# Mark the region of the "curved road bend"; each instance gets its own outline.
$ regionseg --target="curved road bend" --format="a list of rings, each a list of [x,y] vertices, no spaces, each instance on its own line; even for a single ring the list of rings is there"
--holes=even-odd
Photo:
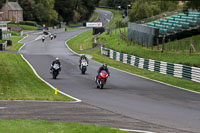
[[[77,98],[81,99],[85,103],[92,105],[99,108],[109,110],[115,113],[120,114],[134,120],[142,121],[144,122],[142,126],[139,124],[141,128],[147,129],[151,131],[164,132],[194,132],[198,133],[200,130],[200,95],[190,92],[145,79],[132,75],[110,68],[111,76],[109,79],[105,89],[97,89],[93,79],[96,75],[96,72],[100,65],[94,61],[90,61],[87,73],[86,75],[81,75],[78,66],[78,61],[79,57],[66,48],[65,41],[84,31],[89,30],[84,28],[59,34],[57,38],[52,41],[48,39],[43,43],[39,40],[27,44],[21,51],[26,59],[31,63],[41,77],[60,90]],[[62,71],[57,80],[52,80],[49,71],[50,65],[55,58],[55,57],[59,57],[62,64]],[[138,128],[128,124],[125,119],[126,127],[133,128]],[[28,39],[31,38],[31,33]],[[149,124],[144,124],[146,122]],[[156,125],[158,126],[151,126]]]

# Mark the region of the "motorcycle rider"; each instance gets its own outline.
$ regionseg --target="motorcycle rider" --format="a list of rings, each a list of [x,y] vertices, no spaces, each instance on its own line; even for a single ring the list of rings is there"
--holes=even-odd
[[[56,38],[56,34],[54,34],[54,38]]]
[[[101,72],[101,71],[105,70],[108,74],[109,77],[110,75],[110,73],[107,67],[107,64],[105,63],[98,69],[97,73],[98,72],[97,78]]]
[[[53,70],[53,66],[56,64],[60,65],[59,66],[59,71],[61,71],[61,64],[58,57],[57,59],[56,57],[56,60],[52,62],[51,66],[51,70],[50,68],[51,72]]]
[[[42,40],[44,43],[45,38],[43,35]]]
[[[52,41],[53,38],[53,35],[51,33],[50,37]]]
[[[79,60],[79,68],[80,68],[82,60],[86,60],[88,64],[89,62],[86,56],[84,54],[82,55],[81,56]]]

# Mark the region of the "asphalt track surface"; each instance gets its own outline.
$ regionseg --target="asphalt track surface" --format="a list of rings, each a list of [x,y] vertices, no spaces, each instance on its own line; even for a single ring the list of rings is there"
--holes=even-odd
[[[183,90],[160,83],[125,73],[115,69],[109,68],[111,74],[105,87],[103,90],[97,89],[93,78],[97,75],[97,70],[100,66],[100,64],[90,60],[88,70],[85,75],[81,75],[78,65],[79,56],[70,51],[65,45],[65,41],[87,30],[86,28],[76,30],[58,34],[56,39],[52,40],[47,38],[43,44],[41,40],[34,40],[39,36],[34,33],[29,33],[29,37],[22,41],[27,43],[20,51],[31,64],[42,78],[63,92],[82,100],[83,102],[79,103],[57,102],[11,101],[0,101],[0,107],[7,107],[5,108],[0,108],[0,119],[34,119],[57,121],[65,121],[87,123],[91,123],[99,125],[106,125],[114,127],[150,131],[162,133],[169,132],[178,133],[191,132],[200,133],[200,96],[199,94]],[[53,80],[49,72],[50,65],[56,57],[60,58],[62,65],[62,70],[57,80]],[[106,17],[106,15],[100,17]]]

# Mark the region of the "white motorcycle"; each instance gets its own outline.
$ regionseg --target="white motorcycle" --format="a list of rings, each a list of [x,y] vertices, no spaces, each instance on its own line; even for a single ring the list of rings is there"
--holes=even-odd
[[[56,79],[59,74],[59,73],[61,69],[60,70],[61,66],[60,68],[59,64],[54,64],[52,67],[52,75],[53,79]]]
[[[82,74],[86,74],[85,73],[87,69],[88,63],[86,60],[82,60],[81,62],[80,69]]]

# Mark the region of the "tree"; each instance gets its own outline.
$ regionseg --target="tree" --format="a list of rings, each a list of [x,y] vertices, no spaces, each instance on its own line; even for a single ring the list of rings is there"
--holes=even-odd
[[[198,0],[193,0],[195,1],[191,1],[185,2],[184,7],[184,12],[188,12],[190,8],[191,9],[200,11],[200,1]]]
[[[131,22],[135,21],[150,17],[153,15],[153,10],[152,12],[151,8],[146,1],[143,1],[139,0],[137,1],[132,5],[132,9],[130,11],[129,15],[130,21],[133,21]]]
[[[55,3],[54,9],[55,7],[55,9],[63,19],[64,21],[68,23],[70,21],[71,21],[74,15],[75,3],[80,0],[56,0]]]
[[[22,7],[24,12],[23,11],[23,16],[25,21],[29,20],[30,21],[35,21],[35,13],[36,5],[34,0],[20,0],[19,2]]]

